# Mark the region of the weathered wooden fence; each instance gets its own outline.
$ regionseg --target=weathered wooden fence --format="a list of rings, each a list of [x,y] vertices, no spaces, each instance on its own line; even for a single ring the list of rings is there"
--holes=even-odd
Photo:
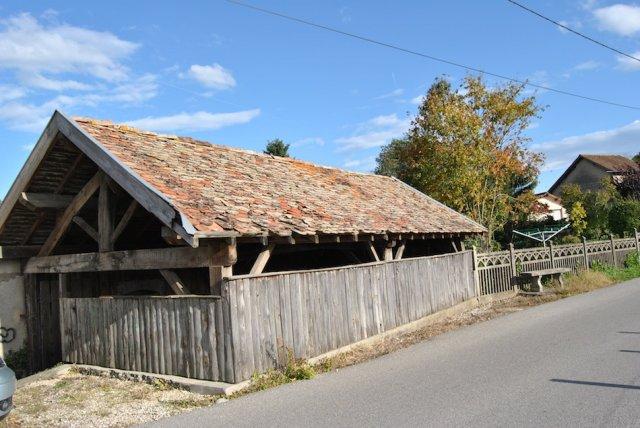
[[[231,310],[232,338],[236,379],[245,379],[255,372],[261,372],[276,366],[283,350],[290,349],[296,357],[309,358],[358,341],[410,322],[474,297],[476,292],[472,268],[473,264],[471,251],[455,254],[352,266],[343,268],[237,277],[230,279],[226,285]]]
[[[640,235],[636,234],[636,238],[613,239],[589,242],[585,241],[579,244],[564,245],[521,249],[477,254],[475,258],[475,263],[478,275],[481,295],[491,294],[506,291],[513,288],[513,278],[521,271],[563,267],[570,268],[575,271],[591,264],[595,260],[611,265],[622,266],[628,254],[639,251],[639,241]]]
[[[63,361],[203,379],[236,382],[247,379],[255,372],[261,372],[273,367],[284,360],[288,351],[297,357],[309,358],[372,336],[454,305],[476,296],[472,251],[447,255],[383,262],[328,269],[233,277],[224,282],[222,298],[202,296],[177,297],[60,298]]]
[[[225,317],[222,299],[208,296],[192,296],[188,297],[112,297],[90,298],[61,298],[62,361],[137,371],[176,375],[192,378],[212,380],[225,380],[232,376],[233,363],[225,353],[225,349],[232,349],[229,345],[230,335],[225,338]]]

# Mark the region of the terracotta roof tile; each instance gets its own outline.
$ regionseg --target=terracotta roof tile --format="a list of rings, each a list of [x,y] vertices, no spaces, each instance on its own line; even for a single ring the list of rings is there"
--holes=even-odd
[[[631,169],[638,169],[638,165],[632,160],[623,156],[619,155],[602,155],[582,154],[581,156],[586,159],[590,161],[599,165],[608,171],[616,173],[625,171]]]
[[[288,158],[281,158],[212,144],[184,137],[162,135],[94,119],[75,118],[76,123],[121,161],[167,198],[192,224],[199,232],[233,231],[243,234],[266,233],[285,236],[294,233],[308,234],[383,233],[479,233],[485,229],[466,217],[390,177],[349,172]]]

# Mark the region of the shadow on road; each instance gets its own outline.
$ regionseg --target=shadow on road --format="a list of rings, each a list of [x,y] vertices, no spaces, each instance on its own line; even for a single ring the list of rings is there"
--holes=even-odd
[[[595,386],[615,388],[628,389],[633,389],[640,390],[640,386],[623,384],[607,383],[601,382],[583,381],[563,379],[550,379],[551,382],[564,383],[580,385]]]
[[[636,331],[619,331],[616,333],[623,334],[640,334],[640,332]]]
[[[640,350],[630,350],[622,349],[620,350],[619,351],[619,352],[628,353],[640,353]]]

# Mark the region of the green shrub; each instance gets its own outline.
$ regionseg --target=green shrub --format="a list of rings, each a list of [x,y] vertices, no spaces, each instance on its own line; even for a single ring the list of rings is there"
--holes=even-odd
[[[22,348],[16,351],[9,351],[4,359],[6,363],[15,373],[18,379],[25,377],[29,374],[28,365],[28,358],[26,346]]]
[[[623,236],[627,233],[635,229],[640,228],[640,201],[628,199],[623,200],[618,200],[613,203],[609,212],[609,228],[611,232],[619,236]]]

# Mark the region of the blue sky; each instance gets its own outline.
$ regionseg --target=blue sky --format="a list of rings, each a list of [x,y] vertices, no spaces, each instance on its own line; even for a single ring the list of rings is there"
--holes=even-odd
[[[291,153],[296,158],[358,171],[372,171],[380,146],[406,131],[409,115],[415,114],[417,101],[436,77],[445,75],[457,84],[466,71],[258,13],[220,1],[166,2],[112,0],[105,2],[5,0],[0,7],[0,142],[3,154],[0,158],[0,194],[6,193],[53,110],[57,108],[70,115],[89,116],[130,123],[164,133],[187,135],[217,143],[261,151],[268,139],[279,137],[292,144]],[[559,89],[640,106],[640,63],[633,63],[526,13],[503,0],[399,1],[279,1],[253,0],[253,4],[451,60]],[[539,188],[544,191],[579,152],[635,154],[640,150],[640,112],[585,101],[538,90],[539,101],[548,108],[528,131],[534,148],[548,156]],[[526,2],[533,8],[629,53],[640,55],[640,4],[602,1],[546,1]]]

